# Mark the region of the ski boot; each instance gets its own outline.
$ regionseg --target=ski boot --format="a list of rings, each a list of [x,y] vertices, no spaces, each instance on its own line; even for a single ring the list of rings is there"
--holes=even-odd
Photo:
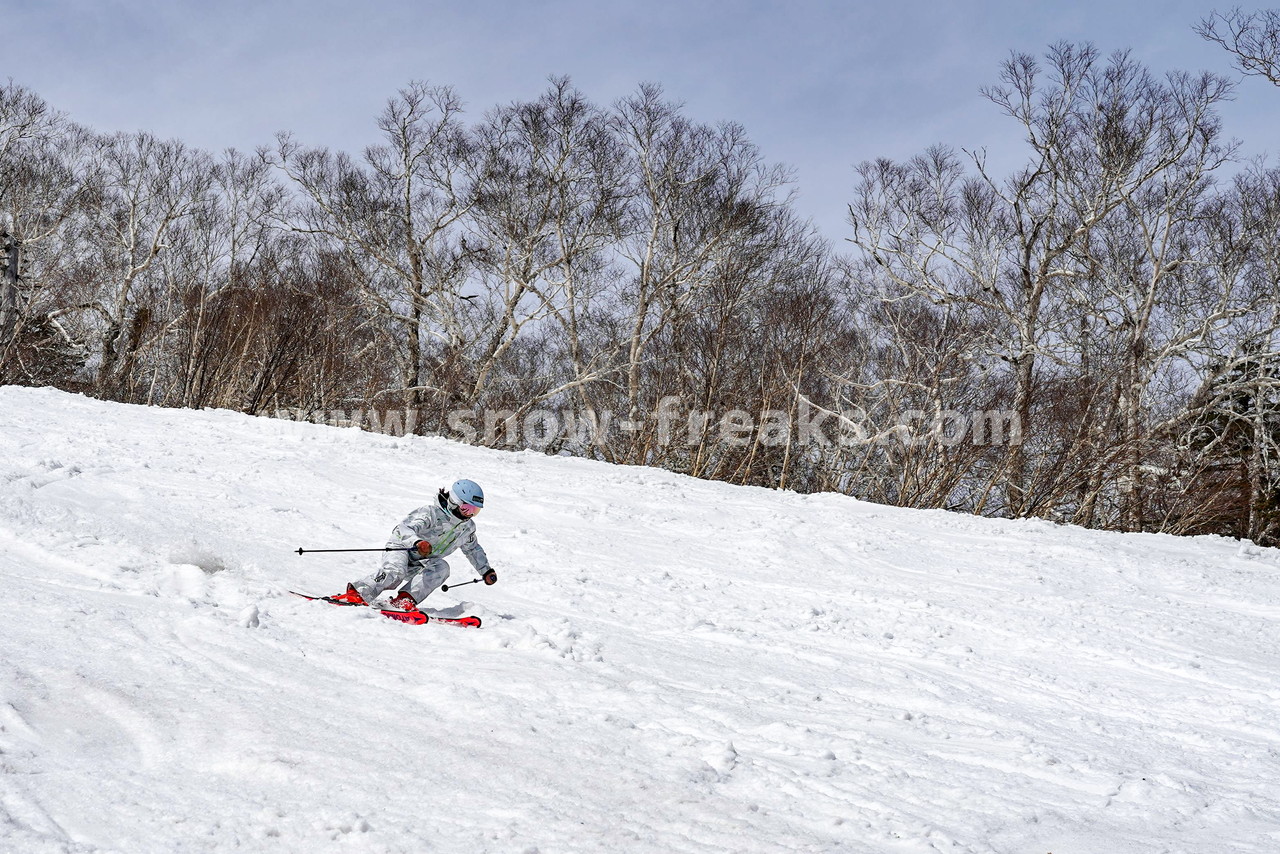
[[[365,599],[356,589],[352,584],[348,584],[345,592],[328,597],[337,602],[353,605],[364,605],[368,604]]]
[[[407,591],[402,591],[390,600],[390,606],[395,609],[406,612],[418,612],[417,603]]]

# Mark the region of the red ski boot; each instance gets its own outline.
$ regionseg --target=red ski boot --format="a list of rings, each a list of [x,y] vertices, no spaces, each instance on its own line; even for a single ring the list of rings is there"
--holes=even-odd
[[[416,602],[410,594],[404,591],[400,591],[390,602],[390,607],[406,612],[417,612],[418,610]]]
[[[363,605],[368,604],[365,600],[356,590],[353,585],[348,584],[346,592],[329,597],[332,600],[346,604],[357,605]]]

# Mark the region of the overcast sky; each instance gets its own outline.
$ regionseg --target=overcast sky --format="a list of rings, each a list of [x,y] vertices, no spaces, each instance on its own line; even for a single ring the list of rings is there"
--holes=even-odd
[[[1014,50],[1040,54],[1054,40],[1092,41],[1105,53],[1126,48],[1158,74],[1172,69],[1231,71],[1228,54],[1194,35],[1192,26],[1216,7],[1182,0],[1146,3],[1100,0],[1069,3],[884,0],[880,2],[595,0],[433,2],[429,0],[203,2],[120,0],[0,0],[0,74],[34,90],[73,118],[100,131],[145,130],[211,150],[255,148],[287,129],[302,142],[356,152],[377,139],[374,118],[386,99],[412,79],[452,85],[475,118],[495,104],[538,96],[550,75],[568,75],[589,98],[605,106],[645,81],[658,83],[698,121],[740,121],[768,159],[795,167],[800,210],[833,239],[841,239],[855,163],[877,157],[906,158],[935,143],[987,150],[1004,173],[1023,157],[1017,127],[980,96],[979,88],[997,82],[998,64]],[[1247,154],[1280,153],[1280,89],[1254,77],[1241,83],[1236,101],[1223,110],[1227,132],[1243,141]]]

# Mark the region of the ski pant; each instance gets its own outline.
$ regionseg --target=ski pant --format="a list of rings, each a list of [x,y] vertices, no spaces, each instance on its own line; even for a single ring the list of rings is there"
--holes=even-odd
[[[401,588],[412,596],[416,602],[421,602],[444,583],[449,577],[449,565],[443,558],[431,557],[420,560],[411,560],[409,551],[387,551],[379,571],[358,581],[353,582],[353,586],[368,603],[385,591]]]

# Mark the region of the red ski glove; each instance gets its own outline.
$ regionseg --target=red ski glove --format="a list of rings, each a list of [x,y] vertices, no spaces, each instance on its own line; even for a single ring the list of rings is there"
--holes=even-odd
[[[486,585],[494,585],[497,581],[497,572],[490,568],[481,576]]]
[[[419,540],[414,545],[413,549],[416,550],[419,555],[424,557],[429,556],[432,552],[432,546],[427,540]]]

